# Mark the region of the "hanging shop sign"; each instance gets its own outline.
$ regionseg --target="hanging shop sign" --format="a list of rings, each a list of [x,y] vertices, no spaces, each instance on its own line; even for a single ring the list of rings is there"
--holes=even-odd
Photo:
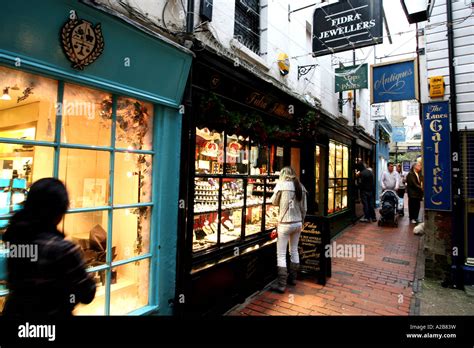
[[[314,13],[313,18],[313,56],[315,57],[372,45],[378,44],[383,42],[382,22],[382,0],[352,0],[350,1],[341,1],[337,3],[317,8]]]
[[[421,152],[421,146],[408,146],[407,148],[407,152]]]
[[[444,96],[445,88],[444,77],[442,76],[434,76],[429,78],[429,94],[431,98],[441,98]]]
[[[307,215],[304,222],[298,246],[300,262],[300,272],[307,275],[315,276],[320,284],[324,285],[326,282],[326,277],[330,276],[331,270],[331,259],[327,252],[327,248],[330,244],[330,235],[327,222],[323,218],[313,215]]]
[[[406,140],[406,136],[405,127],[393,127],[392,140],[394,142],[405,142]]]
[[[363,64],[360,66],[352,66],[340,68],[335,69],[336,74],[335,81],[335,91],[336,93],[349,90],[368,88],[368,64]]]
[[[424,170],[425,174],[424,179],[425,209],[451,211],[451,163],[450,140],[450,130],[449,103],[446,101],[423,104],[423,148]]]
[[[397,101],[418,99],[418,76],[416,66],[416,59],[411,59],[407,60],[371,65],[371,79],[372,83],[371,90],[371,103],[382,103],[392,101],[392,102]]]

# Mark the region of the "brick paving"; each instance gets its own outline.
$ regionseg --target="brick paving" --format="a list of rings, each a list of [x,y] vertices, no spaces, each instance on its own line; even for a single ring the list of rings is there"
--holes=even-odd
[[[399,227],[380,227],[375,223],[357,223],[347,229],[338,237],[332,240],[339,244],[359,244],[364,245],[365,257],[363,261],[359,261],[355,258],[332,258],[332,277],[328,279],[326,285],[322,286],[309,279],[298,280],[296,286],[288,287],[284,294],[274,293],[267,288],[250,298],[243,304],[230,311],[228,315],[238,316],[331,315],[396,315],[405,316],[410,314],[411,300],[415,301],[413,287],[420,237],[413,234],[413,225],[409,224],[407,214],[399,219]]]

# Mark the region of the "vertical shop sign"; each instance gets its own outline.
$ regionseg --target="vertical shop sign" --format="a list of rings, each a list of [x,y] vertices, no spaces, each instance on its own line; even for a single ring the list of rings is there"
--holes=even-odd
[[[451,211],[451,163],[449,106],[448,101],[423,104],[423,143],[424,150],[423,154],[424,162],[424,181],[425,209]]]

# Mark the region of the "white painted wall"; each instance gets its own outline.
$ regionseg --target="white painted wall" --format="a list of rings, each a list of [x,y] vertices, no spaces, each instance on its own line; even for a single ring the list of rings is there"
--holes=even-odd
[[[466,126],[469,129],[474,129],[474,18],[470,0],[459,0],[452,3],[453,10],[454,60],[456,83],[458,118],[458,128],[463,130]],[[424,74],[421,81],[422,83],[422,101],[427,102],[437,100],[449,100],[450,91],[448,49],[447,32],[447,19],[446,0],[437,0],[429,22],[424,23],[425,34],[422,39],[426,49],[426,55],[421,63],[422,65],[421,70]],[[429,98],[427,77],[443,75],[446,84],[445,97],[441,99],[433,99]]]
[[[328,112],[335,117],[342,116],[347,120],[348,124],[352,125],[352,103],[346,103],[340,115],[338,109],[338,93],[334,93],[334,69],[338,67],[341,60],[347,66],[352,65],[352,51],[314,58],[309,54],[312,50],[311,35],[307,35],[307,28],[312,34],[312,18],[316,5],[291,14],[291,21],[288,20],[288,8],[296,9],[322,1],[318,0],[261,0],[260,22],[261,30],[261,54],[257,55],[238,42],[234,37],[235,0],[214,0],[212,21],[204,24],[199,17],[200,0],[195,0],[195,16],[196,37],[205,44],[213,48],[220,54],[227,56],[260,77],[304,101],[305,95],[315,99]],[[187,0],[123,0],[124,6],[118,2],[106,0],[96,0],[102,5],[130,17],[135,16],[153,26],[173,33],[184,32]],[[364,61],[370,65],[376,61],[375,57],[390,53],[404,37],[396,37],[393,45],[389,45],[387,40],[381,45],[356,50],[357,65]],[[357,91],[357,104],[360,109],[360,117],[356,122],[372,135],[374,126],[370,118],[370,98],[369,89]],[[280,52],[287,53],[290,58],[291,69],[287,76],[281,76],[277,64],[277,57]],[[318,64],[316,68],[298,80],[297,75],[298,65],[309,65]],[[390,27],[400,22],[400,12],[386,11]],[[393,6],[394,0],[384,0],[384,6]],[[347,92],[343,92],[343,98],[347,98]],[[163,7],[167,3],[166,10],[163,14]],[[338,2],[332,0],[328,3]]]

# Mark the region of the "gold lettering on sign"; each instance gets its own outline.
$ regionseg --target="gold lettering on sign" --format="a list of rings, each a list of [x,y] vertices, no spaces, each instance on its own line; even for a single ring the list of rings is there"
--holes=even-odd
[[[443,128],[440,119],[433,119],[430,123],[430,130],[433,132],[432,139],[434,143],[434,160],[435,166],[432,172],[433,177],[433,181],[432,192],[434,193],[431,197],[431,202],[435,205],[440,205],[443,203],[440,201],[435,199],[435,196],[439,195],[443,190],[443,188],[441,184],[443,180],[442,175],[442,171],[439,165],[439,146],[442,141],[442,138],[440,132]],[[429,115],[427,115],[427,119],[431,119]]]

